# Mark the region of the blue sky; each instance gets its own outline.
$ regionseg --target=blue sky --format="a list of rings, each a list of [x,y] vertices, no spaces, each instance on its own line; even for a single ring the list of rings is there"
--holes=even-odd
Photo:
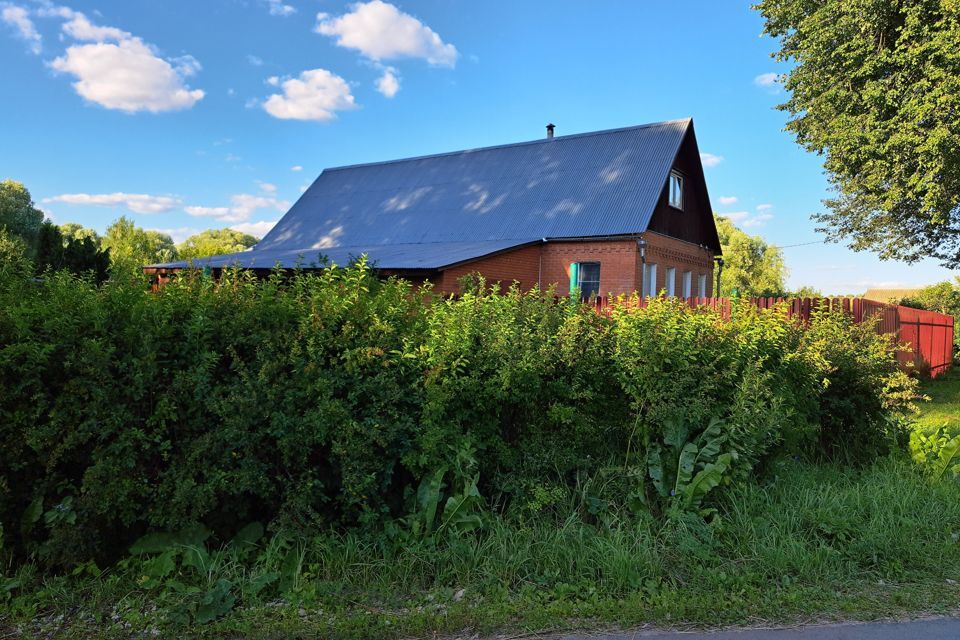
[[[25,182],[39,205],[57,222],[78,222],[101,231],[122,214],[144,227],[167,231],[178,241],[200,229],[232,226],[262,235],[324,167],[388,159],[540,138],[547,122],[555,122],[559,135],[693,116],[715,210],[730,215],[740,226],[782,247],[821,240],[810,218],[828,192],[819,157],[803,152],[783,130],[786,115],[773,107],[786,98],[772,78],[782,70],[770,57],[777,43],[760,35],[762,22],[746,1],[712,0],[573,2],[422,0],[351,2],[324,0],[148,0],[115,2],[0,0],[0,63],[5,72],[0,88],[0,175]],[[828,293],[858,293],[870,286],[914,286],[953,276],[932,262],[908,266],[834,245],[785,247],[791,286],[812,285]]]

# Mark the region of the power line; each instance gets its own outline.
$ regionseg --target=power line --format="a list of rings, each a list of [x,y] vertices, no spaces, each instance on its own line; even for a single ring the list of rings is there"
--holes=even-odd
[[[808,242],[789,245],[784,245],[780,246],[776,245],[771,245],[772,248],[778,248],[780,249],[789,248],[819,244],[822,244],[828,242],[825,240],[820,240],[816,241],[812,241]]]

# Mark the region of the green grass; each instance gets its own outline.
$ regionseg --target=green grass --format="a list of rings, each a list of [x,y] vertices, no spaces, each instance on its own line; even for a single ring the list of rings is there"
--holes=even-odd
[[[650,624],[680,627],[885,617],[954,611],[960,598],[960,486],[954,479],[931,483],[902,453],[861,470],[785,459],[772,464],[757,482],[731,489],[718,506],[718,519],[708,525],[696,520],[663,522],[611,509],[588,515],[574,499],[564,507],[527,521],[491,518],[481,532],[437,542],[397,542],[351,535],[299,540],[276,533],[254,551],[242,552],[229,547],[214,553],[202,573],[180,566],[172,579],[203,592],[222,580],[229,580],[238,603],[230,613],[207,625],[177,623],[175,619],[201,596],[143,582],[147,564],[128,561],[103,572],[87,566],[68,576],[42,577],[32,565],[0,578],[0,637],[6,633],[50,637],[142,637],[141,633],[184,637],[345,638],[430,636],[440,634],[627,628]],[[923,405],[921,425],[960,424],[960,375],[954,373],[923,386],[932,401]],[[281,596],[276,582],[255,594],[258,577],[283,572],[290,588]]]
[[[921,425],[925,427],[938,427],[947,424],[952,432],[960,432],[960,369],[955,368],[938,379],[924,382],[921,386],[921,391],[932,399],[921,408],[921,414],[917,421]]]
[[[683,523],[658,524],[651,519],[621,520],[611,513],[606,527],[576,519],[523,524],[495,521],[480,535],[432,544],[395,545],[351,536],[313,540],[306,545],[294,590],[282,600],[275,593],[247,598],[228,616],[207,626],[173,627],[165,621],[180,601],[167,591],[137,587],[139,565],[91,576],[37,579],[22,571],[21,579],[31,588],[12,597],[0,625],[63,636],[125,637],[142,630],[210,637],[399,637],[459,632],[523,631],[628,627],[648,623],[687,626],[877,617],[922,611],[943,612],[955,607],[960,593],[960,486],[952,482],[931,485],[905,461],[889,459],[861,471],[784,461],[772,468],[765,483],[742,486],[720,505],[721,516],[713,526]],[[208,576],[194,582],[202,586],[226,577],[242,590],[254,577],[279,568],[285,554],[266,547],[255,562],[242,564],[228,550],[218,554]]]

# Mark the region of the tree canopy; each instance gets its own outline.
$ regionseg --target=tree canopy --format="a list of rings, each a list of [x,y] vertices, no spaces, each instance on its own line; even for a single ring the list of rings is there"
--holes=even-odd
[[[229,228],[206,230],[188,238],[177,247],[179,259],[186,260],[243,251],[253,246],[258,242],[258,238]]]
[[[101,250],[98,241],[86,234],[64,235],[62,228],[48,221],[41,226],[38,236],[34,266],[36,274],[42,274],[47,271],[68,270],[79,275],[91,275],[97,283],[101,283],[107,279],[111,264],[109,250]]]
[[[827,210],[815,217],[831,240],[848,242],[854,250],[875,250],[880,257],[912,261],[932,255],[949,267],[960,267],[960,0],[763,0],[754,6],[765,17],[765,33],[781,40],[775,58],[795,65],[783,78],[791,97],[778,108],[791,113],[787,126],[802,147],[825,156],[824,166],[836,196],[824,201]]]
[[[8,179],[0,182],[0,229],[5,229],[14,236],[20,238],[29,249],[33,248],[44,219],[44,213],[35,207],[30,193],[22,183]]]
[[[716,295],[729,296],[735,292],[742,296],[773,296],[782,295],[785,291],[785,280],[787,273],[781,249],[768,245],[760,236],[752,236],[737,228],[728,218],[715,216],[724,262],[719,291]]]
[[[177,256],[177,250],[170,236],[161,232],[146,230],[136,226],[133,221],[125,217],[121,217],[108,227],[101,241],[103,248],[109,249],[112,262],[112,272],[117,273],[139,274],[144,265],[175,260]]]
[[[77,223],[66,223],[59,226],[60,232],[65,240],[89,238],[99,247],[101,239],[98,233],[93,229],[85,227]]]

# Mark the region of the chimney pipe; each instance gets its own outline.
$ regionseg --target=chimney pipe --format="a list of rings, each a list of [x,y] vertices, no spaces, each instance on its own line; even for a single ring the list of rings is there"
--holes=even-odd
[[[547,135],[547,139],[551,139],[554,137],[554,133],[555,125],[551,123],[546,125]]]

